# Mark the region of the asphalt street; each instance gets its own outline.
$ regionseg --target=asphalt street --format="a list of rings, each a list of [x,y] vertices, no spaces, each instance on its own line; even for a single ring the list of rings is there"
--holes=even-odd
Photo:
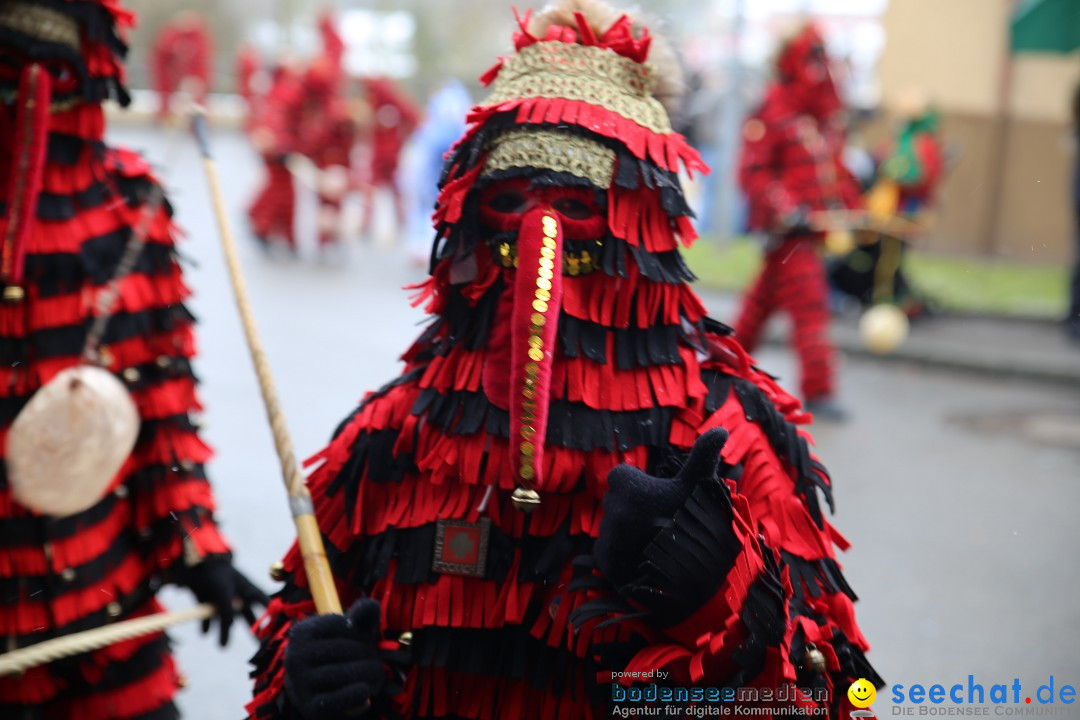
[[[1077,411],[1080,388],[972,377],[910,365],[851,359],[842,368],[842,399],[854,418],[849,424],[815,428],[819,454],[832,473],[838,507],[832,520],[853,544],[842,559],[848,579],[861,598],[856,611],[872,646],[871,659],[889,684],[966,682],[969,674],[985,684],[1010,683],[1014,677],[1033,687],[1050,679],[1080,685],[1080,656],[1074,647],[1080,622],[1080,578],[1073,553],[1080,550],[1080,450],[1053,433],[1037,433],[1018,418],[1052,420]],[[404,286],[423,277],[402,248],[352,242],[338,258],[318,259],[307,236],[300,259],[265,254],[248,235],[243,210],[262,178],[259,161],[239,133],[222,132],[213,141],[253,304],[299,456],[307,457],[321,448],[338,422],[364,393],[397,375],[400,354],[419,331],[422,313],[410,306]],[[277,462],[233,302],[197,151],[187,139],[162,173],[186,236],[181,248],[190,261],[187,279],[195,294],[191,306],[200,320],[198,372],[201,379],[206,438],[218,451],[210,469],[219,504],[218,514],[243,570],[269,590],[268,568],[288,547],[293,535]],[[189,683],[178,699],[186,717],[208,720],[239,718],[250,691],[246,662],[256,643],[241,630],[224,651],[192,626],[174,630],[179,664]],[[160,132],[137,126],[116,126],[111,137],[161,162],[170,154]],[[794,385],[794,368],[788,353],[769,348],[758,356],[762,366]],[[186,591],[170,590],[164,599],[173,608],[193,602]],[[309,201],[302,203],[302,216],[310,217]]]

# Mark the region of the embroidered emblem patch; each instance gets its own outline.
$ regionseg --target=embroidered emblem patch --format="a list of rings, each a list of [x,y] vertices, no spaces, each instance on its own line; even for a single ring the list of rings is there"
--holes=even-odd
[[[490,519],[482,518],[477,524],[459,520],[441,520],[437,521],[432,569],[440,573],[479,577],[483,577],[486,567],[487,551],[490,528]]]

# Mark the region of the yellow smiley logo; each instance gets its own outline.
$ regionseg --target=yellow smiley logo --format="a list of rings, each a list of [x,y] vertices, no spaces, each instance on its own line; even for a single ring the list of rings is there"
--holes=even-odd
[[[866,708],[870,706],[876,698],[876,690],[873,684],[866,679],[860,678],[849,687],[848,694],[849,700],[854,707],[859,708]]]

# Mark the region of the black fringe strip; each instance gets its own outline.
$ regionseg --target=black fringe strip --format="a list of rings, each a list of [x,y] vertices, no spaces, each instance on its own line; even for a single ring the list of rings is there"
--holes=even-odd
[[[784,592],[773,552],[763,545],[763,553],[766,566],[750,586],[740,612],[740,618],[748,633],[747,639],[732,653],[732,657],[741,668],[730,680],[727,686],[740,687],[748,685],[763,670],[768,648],[782,648],[787,625]]]
[[[70,634],[103,626],[117,619],[109,614],[105,606],[101,609],[58,627],[27,634],[6,636],[9,643],[13,637],[16,646],[21,647]],[[114,598],[121,608],[121,618],[142,606],[154,596],[160,584],[151,578],[147,578],[128,593]]]
[[[437,627],[418,628],[413,634],[413,660],[418,667],[445,669],[454,672],[525,681],[537,689],[557,697],[576,692],[573,686],[566,683],[582,675],[591,679],[584,684],[591,705],[605,705],[604,688],[591,680],[601,668],[588,659],[579,659],[564,648],[553,648],[529,634],[527,628],[535,621],[536,613],[548,611],[534,603],[527,612],[527,617],[521,625],[499,629],[472,629]]]
[[[588,451],[599,449],[627,451],[638,446],[657,446],[666,444],[676,408],[658,407],[622,412],[593,409],[581,403],[557,400],[550,403],[546,443],[560,447]],[[424,414],[428,421],[450,434],[469,435],[482,431],[503,438],[509,437],[509,414],[492,405],[482,392],[452,392],[444,395],[433,389],[421,391],[412,411],[414,415]]]
[[[86,323],[39,330],[24,338],[0,337],[0,364],[26,363],[30,358],[37,359],[59,357],[78,357],[82,352],[86,333],[92,318],[87,318]],[[132,313],[119,313],[111,317],[101,344],[107,345],[138,337],[167,332],[181,326],[193,323],[195,319],[183,304],[179,304]],[[0,411],[0,423],[4,416]]]
[[[802,495],[812,517],[819,527],[824,527],[824,522],[816,490],[822,491],[831,512],[835,511],[831,488],[826,480],[827,472],[822,465],[811,457],[807,440],[799,435],[795,426],[787,421],[760,389],[748,380],[736,378],[732,382],[749,421],[760,424],[774,450],[795,469],[797,477],[796,484],[797,491]]]
[[[80,669],[87,656],[74,656],[59,661],[51,666],[65,679],[64,694],[65,700],[76,701],[80,698],[99,695],[103,693],[116,692],[157,672],[171,652],[171,643],[167,636],[161,635],[149,640],[129,657],[122,660],[114,660],[104,665],[100,676],[95,676],[93,680],[88,679]],[[5,717],[20,717],[19,715]]]
[[[782,550],[781,553],[782,563],[789,569],[795,597],[801,601],[805,601],[807,590],[811,597],[821,597],[823,587],[827,593],[843,593],[855,602],[858,598],[844,577],[836,561],[827,557],[816,561],[809,561]]]
[[[100,584],[130,555],[140,552],[135,540],[135,536],[121,530],[109,548],[88,562],[70,569],[76,573],[71,581],[64,581],[55,574],[39,575],[20,574],[16,577],[0,577],[0,604],[10,607],[26,602],[33,603],[47,603],[53,599],[64,595]],[[52,540],[51,533],[47,536],[42,532],[42,541]]]
[[[124,228],[87,241],[77,254],[60,253],[43,255],[39,254],[28,255],[26,259],[26,282],[35,286],[41,298],[49,298],[64,294],[79,293],[83,288],[85,283],[90,282],[98,286],[104,285],[113,277],[119,257],[113,250],[122,250],[128,239],[131,230]],[[152,277],[168,276],[176,272],[173,264],[177,259],[174,248],[154,243],[147,243],[135,263],[133,272]]]
[[[389,573],[391,559],[398,559],[393,582],[398,585],[406,585],[435,582],[439,574],[431,570],[437,524],[433,522],[413,528],[388,528],[383,532],[357,539],[347,551],[338,550],[327,538],[327,554],[337,577],[345,579],[355,589],[365,592]],[[583,534],[571,535],[565,522],[550,536],[528,535],[517,540],[494,526],[490,528],[485,580],[504,581],[512,565],[515,552],[520,550],[522,558],[516,580],[519,584],[536,581],[546,584],[557,583],[564,568],[572,559],[589,551],[593,542],[592,538]]]

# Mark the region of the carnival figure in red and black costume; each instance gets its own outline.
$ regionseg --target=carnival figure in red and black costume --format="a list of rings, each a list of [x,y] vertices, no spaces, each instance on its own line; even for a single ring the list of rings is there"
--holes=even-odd
[[[105,145],[102,102],[111,98],[127,104],[121,60],[127,49],[118,31],[134,19],[113,0],[13,0],[0,5],[0,131],[9,141],[0,146],[0,177],[3,301],[0,305],[0,448],[13,420],[33,393],[61,371],[79,363],[98,292],[110,281],[134,227],[147,226],[147,243],[133,271],[120,282],[119,302],[102,340],[100,362],[126,382],[142,419],[137,444],[105,497],[87,510],[67,517],[42,516],[15,501],[5,474],[0,477],[0,631],[7,650],[161,610],[154,596],[164,582],[188,585],[201,600],[218,605],[224,642],[238,601],[245,615],[263,595],[232,567],[229,549],[214,522],[214,499],[203,468],[211,452],[199,437],[192,414],[199,410],[191,364],[194,348],[192,317],[183,304],[188,294],[177,259],[170,205],[152,200],[159,195],[150,167],[137,153]],[[165,636],[159,632],[29,670],[20,676],[0,678],[0,718],[107,720],[176,717],[171,701],[179,681]]]
[[[757,368],[725,326],[706,317],[677,248],[696,238],[677,172],[706,170],[697,155],[672,128],[660,98],[674,100],[676,64],[669,48],[605,4],[567,2],[520,20],[516,49],[483,77],[494,93],[470,114],[470,126],[448,158],[435,217],[437,232],[430,278],[418,290],[434,320],[405,354],[405,373],[363,400],[320,454],[309,484],[347,616],[315,616],[297,548],[284,561],[285,584],[260,622],[251,718],[344,718],[366,710],[371,717],[560,718],[611,717],[613,696],[633,680],[613,681],[612,673],[663,670],[668,686],[792,688],[795,684],[830,692],[829,701],[794,699],[775,706],[824,706],[830,718],[847,718],[846,687],[859,676],[876,681],[833,548],[845,541],[827,522],[819,498],[832,502],[830,477],[811,453],[800,404]]]
[[[172,95],[185,87],[190,89],[193,100],[204,105],[209,92],[212,69],[212,41],[208,26],[198,14],[189,11],[181,14],[162,28],[153,45],[151,66],[154,89],[159,93],[159,117],[164,118],[170,116]]]
[[[421,109],[390,79],[383,76],[363,79],[367,102],[370,108],[370,124],[367,131],[370,148],[370,160],[367,181],[363,186],[364,210],[361,232],[365,234],[370,232],[374,216],[375,191],[379,188],[387,188],[391,193],[394,205],[397,229],[404,229],[406,220],[404,200],[396,178],[403,147],[419,123]]]
[[[768,319],[777,309],[787,312],[792,318],[792,340],[800,362],[802,395],[810,410],[822,418],[840,419],[843,415],[835,401],[835,350],[829,337],[828,286],[821,252],[824,233],[812,226],[812,215],[818,211],[856,208],[860,204],[858,184],[840,162],[846,134],[844,109],[832,80],[823,39],[816,27],[808,24],[782,46],[776,65],[776,74],[759,109],[744,124],[739,179],[749,204],[749,228],[769,235],[763,268],[746,295],[735,327],[736,337],[750,352],[756,347]]]
[[[282,240],[288,248],[296,249],[295,214],[295,192],[293,176],[286,163],[289,154],[295,151],[298,145],[299,126],[296,110],[303,92],[301,74],[290,59],[280,61],[271,74],[271,83],[268,93],[251,104],[250,133],[253,144],[263,159],[266,176],[264,183],[248,211],[252,232],[264,245],[272,240]]]
[[[315,59],[304,74],[299,104],[294,110],[298,118],[298,151],[310,160],[318,172],[315,190],[319,204],[317,222],[319,247],[326,247],[338,242],[341,230],[340,215],[342,202],[348,189],[351,155],[356,137],[356,125],[351,116],[345,96],[344,80],[340,65],[335,64],[334,56],[328,52]]]

